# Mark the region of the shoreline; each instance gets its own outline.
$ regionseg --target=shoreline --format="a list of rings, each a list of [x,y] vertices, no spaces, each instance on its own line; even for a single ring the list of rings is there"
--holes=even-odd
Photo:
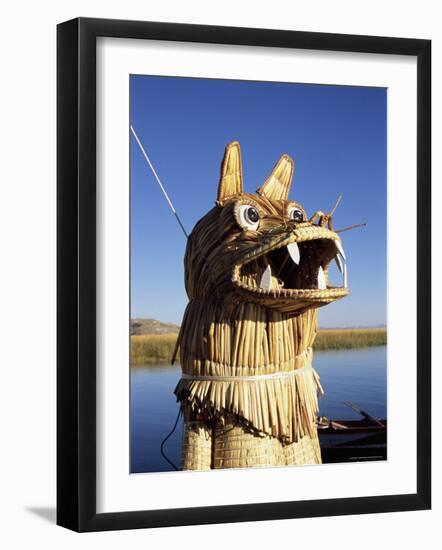
[[[313,351],[331,351],[357,349],[378,346],[382,346],[387,344],[387,332],[386,328],[362,328],[352,329],[323,329],[319,330],[313,347]],[[131,335],[130,339],[131,343],[131,365],[137,365],[153,363],[159,363],[169,364],[176,344],[177,333],[167,333],[165,334],[155,334]]]

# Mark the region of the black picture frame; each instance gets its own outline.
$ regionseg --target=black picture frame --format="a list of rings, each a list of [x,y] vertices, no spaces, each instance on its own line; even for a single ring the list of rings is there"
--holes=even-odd
[[[57,305],[58,327],[57,348],[57,524],[76,531],[92,531],[233,522],[418,510],[430,509],[431,503],[431,335],[430,254],[431,194],[431,40],[333,34],[150,22],[79,18],[57,25],[58,58],[57,63],[57,142],[58,218]],[[417,492],[413,494],[219,506],[110,513],[96,513],[96,201],[96,37],[108,37],[319,50],[403,55],[417,57],[417,358]]]

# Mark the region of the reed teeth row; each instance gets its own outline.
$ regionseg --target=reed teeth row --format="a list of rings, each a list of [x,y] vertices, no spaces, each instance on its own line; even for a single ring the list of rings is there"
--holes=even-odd
[[[347,277],[346,256],[341,242],[336,240],[335,244],[337,251],[334,259],[340,272],[343,274],[343,287],[347,289]],[[261,276],[259,284],[259,288],[268,291],[272,290],[275,286],[275,282],[272,278],[272,269],[270,264],[268,264]],[[299,265],[300,261],[300,252],[298,244],[295,241],[286,246],[289,256],[296,265]],[[327,290],[327,276],[322,266],[319,266],[317,277],[317,288],[320,290]]]
[[[269,263],[266,268],[263,272],[260,281],[260,288],[267,291],[272,290],[273,286],[272,275],[272,269]],[[318,271],[317,282],[318,280],[317,287],[320,290],[324,290],[327,288],[326,277],[325,273],[322,267],[320,266]],[[344,271],[344,276],[346,276],[346,271]],[[344,267],[345,270],[345,264]],[[346,284],[343,285],[346,286]]]
[[[271,290],[273,286],[272,281],[272,270],[270,264],[268,264],[261,277],[259,287],[265,290]],[[299,266],[300,258],[300,253],[298,244],[295,241],[286,246],[290,257],[295,264]]]

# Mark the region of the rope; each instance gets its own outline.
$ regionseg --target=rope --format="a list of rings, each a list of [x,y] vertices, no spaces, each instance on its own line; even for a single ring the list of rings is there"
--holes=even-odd
[[[187,380],[206,381],[218,381],[222,382],[237,381],[249,381],[266,380],[288,378],[295,376],[308,371],[313,371],[313,367],[310,365],[291,371],[285,371],[268,374],[249,376],[214,376],[194,375],[186,373],[183,373],[181,379]]]
[[[178,215],[159,177],[148,156],[132,125],[131,124],[130,129],[143,155],[155,178],[158,183],[163,194],[179,224],[186,238],[188,238],[188,235],[181,220]]]
[[[160,452],[164,459],[173,467],[175,471],[179,471],[179,469],[166,455],[164,451],[164,446],[166,442],[173,434],[176,428],[182,411],[180,406],[173,428],[166,437],[165,437],[161,443],[160,448]]]

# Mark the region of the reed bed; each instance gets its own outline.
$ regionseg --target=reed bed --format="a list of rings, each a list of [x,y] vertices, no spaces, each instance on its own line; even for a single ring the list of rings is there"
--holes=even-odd
[[[360,348],[375,346],[387,345],[387,330],[384,328],[363,328],[359,329],[333,329],[319,330],[313,346],[314,351],[329,350],[334,350]]]
[[[170,363],[177,338],[177,333],[167,333],[165,334],[157,334],[135,335],[131,335],[131,363],[134,364],[153,363],[166,362]]]
[[[385,328],[363,328],[361,329],[335,329],[319,330],[313,346],[314,350],[319,351],[360,348],[386,345],[387,341],[387,332]],[[145,363],[170,363],[176,342],[177,334],[169,333],[171,334],[151,335],[131,335],[131,360],[132,364],[137,365]]]

